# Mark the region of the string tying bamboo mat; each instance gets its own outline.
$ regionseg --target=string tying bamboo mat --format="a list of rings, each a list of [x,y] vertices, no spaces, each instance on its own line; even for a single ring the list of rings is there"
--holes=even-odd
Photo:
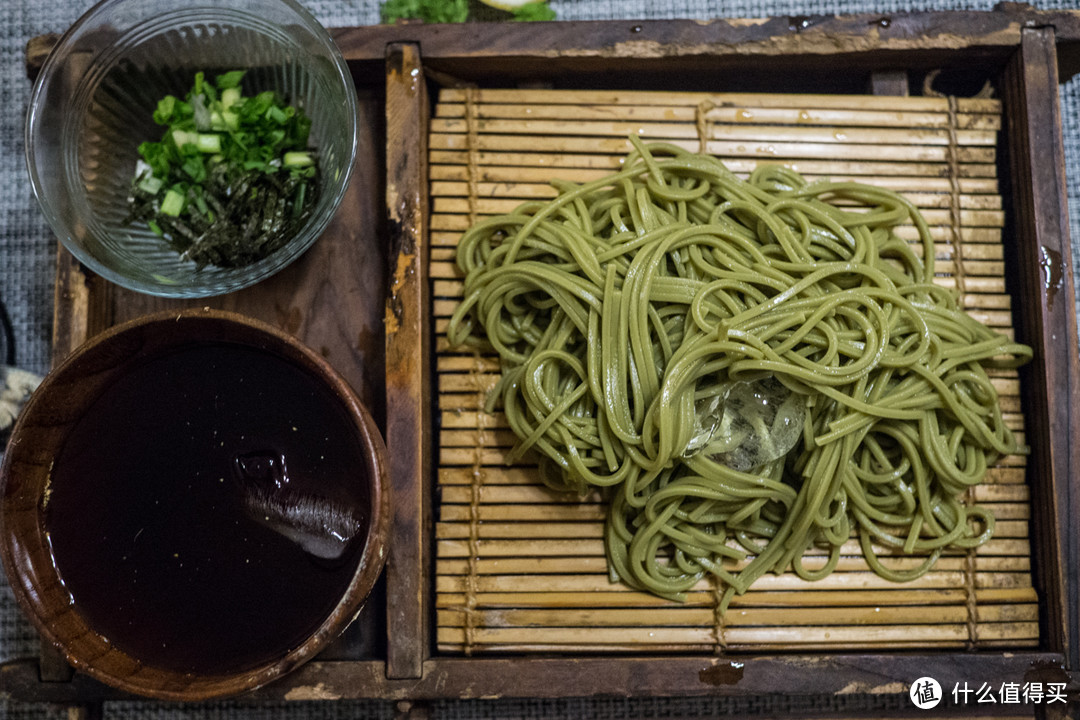
[[[990,508],[998,521],[994,539],[976,550],[946,554],[923,578],[902,585],[883,580],[869,569],[854,539],[845,547],[837,570],[813,584],[790,573],[762,577],[722,615],[717,609],[722,588],[703,580],[680,604],[628,589],[608,579],[602,536],[605,507],[597,493],[585,498],[550,492],[537,481],[534,466],[504,462],[515,440],[502,415],[484,413],[485,398],[499,376],[498,359],[447,346],[444,328],[463,291],[453,254],[461,233],[480,217],[508,212],[524,201],[555,197],[551,178],[585,182],[614,172],[629,149],[628,134],[712,153],[743,177],[760,161],[784,163],[807,177],[867,182],[902,192],[920,208],[931,228],[936,247],[937,283],[956,290],[966,310],[986,324],[1012,336],[1011,299],[1005,289],[1002,233],[1004,219],[995,166],[1002,108],[997,100],[917,97],[443,89],[430,127],[430,269],[436,345],[437,419],[436,592],[438,648],[446,652],[533,651],[690,651],[1030,647],[1038,643],[1037,597],[1032,585],[1028,533],[1029,499],[1023,455],[1004,459],[966,499]],[[1016,371],[993,371],[1008,425],[1024,440]],[[897,234],[915,241],[914,227],[900,227]],[[825,563],[824,554],[803,563],[810,569]]]

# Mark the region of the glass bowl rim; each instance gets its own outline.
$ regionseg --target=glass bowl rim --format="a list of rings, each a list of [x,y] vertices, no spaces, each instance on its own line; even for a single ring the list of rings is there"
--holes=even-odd
[[[77,260],[96,274],[121,287],[144,294],[169,298],[198,298],[218,296],[247,288],[279,272],[303,255],[326,229],[340,205],[352,179],[359,142],[358,102],[351,74],[346,61],[327,28],[320,23],[309,10],[294,0],[259,0],[278,4],[293,14],[330,60],[334,71],[332,80],[342,82],[351,132],[347,147],[343,147],[344,168],[327,205],[328,213],[311,218],[287,243],[267,257],[241,268],[228,269],[212,283],[183,284],[154,283],[130,277],[116,270],[87,250],[72,238],[68,228],[49,199],[40,173],[34,138],[43,108],[43,95],[71,46],[104,12],[131,0],[99,0],[61,34],[42,64],[34,80],[25,115],[23,134],[25,163],[34,197],[49,227],[64,247]],[[158,12],[163,14],[179,10],[186,14],[196,14],[211,8],[231,7],[229,0],[205,1],[164,7]]]

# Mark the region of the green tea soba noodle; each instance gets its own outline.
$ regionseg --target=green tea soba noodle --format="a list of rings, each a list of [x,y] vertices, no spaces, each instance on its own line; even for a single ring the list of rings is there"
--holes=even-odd
[[[604,537],[611,578],[674,599],[711,573],[726,587],[723,607],[765,573],[792,570],[809,581],[834,570],[843,544],[855,535],[872,570],[893,581],[911,580],[928,571],[944,550],[979,546],[993,534],[994,517],[965,494],[999,457],[1018,451],[985,368],[1015,367],[1030,358],[1031,350],[982,325],[959,308],[953,291],[934,285],[934,244],[924,219],[908,199],[885,189],[849,182],[808,182],[791,169],[763,165],[742,181],[715,158],[632,138],[635,148],[611,177],[583,184],[556,182],[558,197],[476,223],[460,240],[456,259],[465,276],[464,299],[449,322],[448,341],[494,348],[501,360],[501,377],[488,406],[501,405],[518,440],[513,455],[535,454],[543,481],[557,490],[604,488],[609,505]],[[920,241],[911,244],[892,231],[902,223],[914,224]],[[920,558],[900,567],[882,554]],[[827,560],[803,564],[810,550]]]

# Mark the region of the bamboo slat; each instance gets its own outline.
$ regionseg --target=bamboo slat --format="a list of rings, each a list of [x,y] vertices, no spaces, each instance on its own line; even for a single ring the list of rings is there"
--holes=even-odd
[[[470,537],[464,540],[442,540],[437,543],[437,552],[440,557],[472,557],[478,550],[488,557],[505,557],[528,556],[544,557],[563,556],[604,556],[604,543],[600,537],[590,539],[566,538],[487,539]],[[992,556],[1013,555],[1026,556],[1031,552],[1027,538],[1014,539],[994,537],[967,554]],[[858,540],[850,540],[841,547],[841,553],[852,555],[860,552]],[[868,581],[887,583],[871,573]],[[827,578],[817,582],[824,585],[831,581]],[[767,583],[768,579],[762,578],[758,583]]]
[[[582,183],[602,178],[618,168],[617,158],[610,158],[606,163],[595,167],[581,167],[569,165],[553,169],[550,165],[526,166],[475,165],[471,171],[466,163],[434,165],[428,170],[433,189],[440,192],[457,187],[450,183],[466,183],[473,178],[478,184],[478,191],[485,193],[502,184],[515,184],[548,186],[555,169],[559,178],[568,181]],[[829,179],[838,182],[869,182],[902,193],[923,192],[952,193],[954,179],[949,177],[903,172],[906,168],[900,164],[887,168],[878,168],[882,174],[891,169],[893,174],[868,175],[869,168],[858,174],[842,174],[835,165],[823,165],[819,167],[803,164],[801,173],[810,181]],[[998,192],[997,180],[992,177],[961,177],[956,180],[957,188],[962,195],[994,194]],[[726,158],[725,165],[736,174],[745,177],[756,163]],[[822,175],[826,169],[834,170]]]
[[[504,485],[522,485],[535,486],[535,468],[525,465],[510,467],[490,467],[469,465],[464,467],[444,466],[438,469],[438,481],[440,485],[470,485],[479,477],[484,487]],[[983,484],[975,487],[973,491],[978,502],[1028,502],[1028,489],[1025,483],[1023,462],[1013,466],[996,466],[988,469]],[[551,497],[567,502],[579,503],[585,498],[565,493],[552,493]],[[598,493],[584,497],[600,498]]]
[[[685,92],[629,91],[604,91],[594,90],[570,92],[564,90],[480,88],[474,91],[473,101],[479,106],[494,104],[511,104],[526,107],[541,107],[563,105],[576,105],[615,106],[608,110],[614,112],[627,106],[639,105],[669,108],[681,106],[698,107],[707,102],[720,107],[751,108],[796,108],[807,113],[823,109],[877,110],[896,113],[907,112],[948,112],[948,100],[943,97],[906,97],[899,101],[890,96],[856,95],[729,93],[720,94]],[[1001,101],[989,98],[957,98],[957,113],[991,114],[1000,117]],[[439,104],[466,103],[466,91],[456,88],[447,88],[440,91]]]
[[[773,124],[721,123],[706,114],[711,130],[710,139],[740,140],[757,143],[777,142],[881,145],[946,146],[950,144],[953,134],[948,127],[934,128],[902,128]],[[482,117],[474,121],[478,133],[497,135],[554,136],[564,135],[605,137],[623,139],[632,133],[649,138],[673,140],[700,137],[694,122],[613,121],[608,119],[581,119],[571,122],[566,119],[491,119]],[[994,130],[958,130],[954,131],[956,142],[963,146],[992,146],[997,138]],[[430,122],[430,129],[435,135],[468,133],[468,119],[445,119],[437,117]]]
[[[558,522],[560,527],[549,529],[553,536],[570,534],[577,537],[599,536],[600,525],[605,515],[604,507],[601,503],[591,504],[575,495],[572,508],[567,508],[565,503],[553,505],[534,503],[523,509],[520,505],[512,503],[496,504],[487,502],[474,512],[477,521],[485,525],[479,531],[479,536],[497,537],[500,533],[505,532],[504,537],[514,537],[514,528],[520,529],[523,536],[531,532],[540,532],[543,525]],[[1027,528],[1008,525],[1010,521],[1029,519],[1029,507],[1024,503],[996,503],[991,507],[998,521],[998,536],[1026,536]],[[437,537],[461,537],[463,531],[452,523],[471,521],[474,509],[466,505],[460,507],[444,503],[440,517],[443,524],[437,526]],[[518,523],[538,523],[534,529]],[[593,527],[590,522],[598,523]],[[444,492],[451,488],[443,488]]]
[[[476,569],[483,574],[493,575],[552,574],[585,574],[606,572],[606,558],[598,557],[544,557],[482,558],[477,562]],[[1030,572],[1030,559],[1025,557],[989,557],[981,563],[986,571],[1025,573]],[[447,574],[467,575],[469,569],[469,560],[445,558],[442,564]],[[938,567],[945,570],[963,570],[964,557],[943,557]],[[843,558],[840,567],[841,571],[850,571],[857,561],[855,558]],[[573,526],[573,523],[549,523],[556,526]],[[864,564],[861,569],[866,569]]]
[[[825,626],[848,625],[871,626],[917,624],[960,624],[966,622],[966,610],[961,607],[884,607],[840,608],[817,607],[803,608],[750,608],[733,610],[725,619],[725,628],[761,626]],[[617,608],[566,610],[531,609],[483,611],[484,626],[495,627],[710,627],[714,620],[712,608],[703,607]],[[997,605],[987,608],[982,619],[986,622],[1032,622],[1037,620],[1036,608],[1030,605]],[[465,623],[464,609],[440,609],[440,624],[453,627],[463,627]]]
[[[895,647],[898,643],[916,644],[920,647],[962,647],[970,642],[971,633],[966,623],[922,625],[907,622],[901,625],[877,627],[843,625],[803,627],[785,625],[762,628],[726,628],[722,642],[717,637],[718,633],[708,627],[680,628],[640,627],[613,628],[599,627],[572,628],[556,627],[530,627],[496,628],[485,626],[462,629],[439,624],[438,639],[441,646],[461,645],[471,633],[473,644],[495,650],[516,650],[522,646],[567,645],[578,647],[608,646],[641,649],[650,646],[685,649],[721,647],[725,649],[752,647],[756,649],[780,647],[788,649],[825,646],[831,649],[880,645]],[[978,625],[983,639],[1022,643],[1024,639],[1038,633],[1037,623],[986,623]]]
[[[461,233],[479,218],[512,211],[521,203],[555,198],[552,178],[585,184],[618,170],[631,133],[718,155],[733,172],[745,177],[760,162],[782,162],[809,179],[866,182],[904,193],[925,215],[934,244],[935,284],[952,289],[967,312],[1009,337],[1013,334],[1013,304],[1005,280],[1007,257],[1001,241],[1006,221],[997,176],[997,133],[1001,127],[1001,104],[993,99],[914,97],[444,89],[436,106],[429,134],[430,248],[428,263],[435,351],[438,502],[434,534],[436,641],[443,652],[834,650],[928,648],[1020,648],[1038,645],[1038,597],[1033,585],[1029,522],[1032,517],[1024,454],[1003,458],[969,494],[996,517],[995,537],[974,551],[946,551],[930,572],[909,583],[888,582],[870,570],[855,536],[842,547],[836,569],[821,581],[807,582],[791,572],[763,577],[721,613],[718,604],[723,588],[703,579],[678,603],[635,590],[608,578],[603,539],[606,506],[600,491],[581,496],[542,487],[530,455],[509,462],[516,439],[502,412],[484,409],[500,372],[498,358],[449,345],[444,332],[464,289],[453,255]],[[990,379],[1000,395],[1005,422],[1025,442],[1020,380],[1016,370],[994,370]],[[914,568],[920,561],[877,546],[883,563],[896,568]],[[821,567],[827,556],[816,548],[802,559],[806,569]],[[896,232],[922,253],[914,226],[901,226]],[[749,560],[729,562],[736,569]]]
[[[949,128],[950,120],[948,111],[896,112],[877,110],[834,108],[801,109],[793,107],[739,107],[729,105],[710,108],[704,115],[707,121],[747,124],[751,122],[775,125],[820,126],[850,126],[876,128]],[[603,105],[526,105],[511,103],[482,102],[478,104],[475,116],[479,119],[512,119],[574,121],[611,120],[611,109]],[[619,119],[630,122],[672,122],[693,123],[697,121],[699,106],[680,105],[660,106],[626,104],[619,108]],[[1000,115],[993,113],[968,113],[957,114],[957,127],[964,130],[1000,130]],[[465,118],[466,103],[444,101],[439,104],[435,118]]]
[[[760,591],[733,598],[730,608],[755,607],[803,608],[808,607],[887,607],[907,605],[921,607],[962,604],[970,597],[967,589],[933,588],[910,588],[906,589],[870,590],[846,589],[840,592],[824,590]],[[715,607],[715,593],[711,590],[687,592],[685,601],[676,606],[667,600],[646,592],[560,592],[550,591],[535,593],[493,592],[475,594],[480,606],[490,608],[614,608],[659,607],[670,610],[674,607]],[[1008,588],[977,588],[973,595],[981,605],[1018,605],[1037,602],[1037,594],[1032,587],[1012,587]],[[464,608],[468,601],[467,593],[443,591],[437,594],[436,604],[438,608]]]

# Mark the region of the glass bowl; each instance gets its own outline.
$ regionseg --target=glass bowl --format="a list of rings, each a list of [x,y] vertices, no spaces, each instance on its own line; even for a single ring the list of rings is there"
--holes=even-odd
[[[304,253],[326,228],[342,199],[352,171],[357,141],[357,102],[349,69],[327,30],[294,0],[197,0],[191,4],[175,0],[103,0],[88,11],[62,37],[45,62],[33,88],[26,121],[26,157],[32,187],[47,220],[66,248],[85,266],[116,284],[144,293],[169,297],[204,297],[235,291],[276,273]],[[228,70],[246,70],[242,86],[245,95],[276,89],[288,103],[301,107],[312,121],[309,144],[318,151],[320,196],[309,218],[282,247],[253,264],[232,268],[208,265],[199,269],[144,224],[126,222],[140,141],[161,139],[164,128],[153,121],[154,108],[167,93],[182,98],[192,86],[196,72],[204,71],[208,79]]]

